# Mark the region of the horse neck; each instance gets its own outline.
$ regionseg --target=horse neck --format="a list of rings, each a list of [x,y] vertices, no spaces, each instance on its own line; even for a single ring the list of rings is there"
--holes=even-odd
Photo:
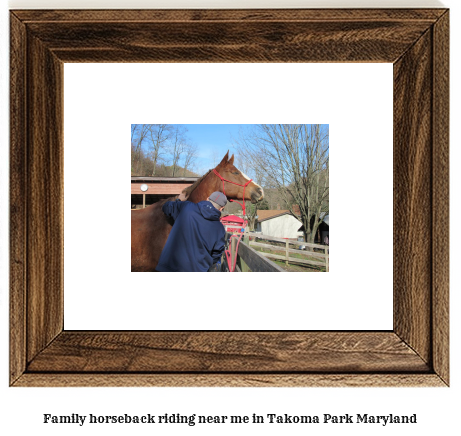
[[[199,185],[195,188],[187,199],[187,200],[192,202],[197,203],[201,201],[205,201],[213,192],[220,190],[220,186],[222,189],[222,184],[218,177],[215,176],[213,172],[210,172],[202,181]]]

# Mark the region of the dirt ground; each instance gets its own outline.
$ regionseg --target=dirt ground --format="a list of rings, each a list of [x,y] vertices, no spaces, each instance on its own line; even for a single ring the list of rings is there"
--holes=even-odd
[[[274,260],[276,259],[269,259],[274,262],[278,265],[285,270],[289,272],[325,272],[325,268],[316,268],[303,265],[299,265],[293,264],[291,263],[287,266],[284,261]]]

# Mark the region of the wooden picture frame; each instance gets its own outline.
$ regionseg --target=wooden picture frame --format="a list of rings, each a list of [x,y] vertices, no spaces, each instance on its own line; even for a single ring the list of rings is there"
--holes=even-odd
[[[449,386],[449,289],[448,214],[449,11],[445,9],[323,10],[103,10],[31,10],[11,11],[11,70],[10,273],[11,293],[10,316],[10,386]],[[63,331],[63,266],[64,262],[63,217],[63,62],[393,62],[394,75],[394,225],[394,326],[392,331],[134,331]]]

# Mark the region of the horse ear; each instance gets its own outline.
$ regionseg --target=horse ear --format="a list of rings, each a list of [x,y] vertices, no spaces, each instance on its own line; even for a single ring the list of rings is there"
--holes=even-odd
[[[228,163],[232,165],[234,162],[234,153],[229,160]]]
[[[229,153],[229,151],[228,151],[222,160],[219,165],[223,165],[227,164],[227,163],[229,159],[228,155]]]

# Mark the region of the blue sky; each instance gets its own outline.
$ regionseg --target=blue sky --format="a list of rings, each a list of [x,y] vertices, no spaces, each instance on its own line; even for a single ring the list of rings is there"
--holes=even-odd
[[[235,151],[232,145],[233,143],[232,138],[237,138],[240,129],[251,126],[252,125],[232,124],[181,124],[188,129],[186,134],[193,144],[197,145],[199,152],[196,167],[207,170],[213,167],[213,160],[218,159],[218,164],[229,149],[230,155]]]

